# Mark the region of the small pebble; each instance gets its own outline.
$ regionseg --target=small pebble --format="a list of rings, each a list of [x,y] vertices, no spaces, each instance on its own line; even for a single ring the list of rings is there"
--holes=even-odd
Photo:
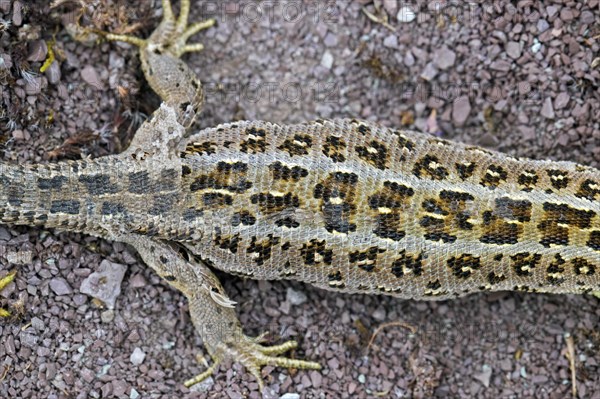
[[[554,101],[554,109],[557,110],[561,109],[567,106],[568,102],[569,102],[570,98],[569,94],[565,92],[560,92],[556,97]]]
[[[539,19],[537,23],[537,29],[539,33],[542,33],[546,31],[550,27],[549,23],[545,20],[543,19]]]
[[[333,65],[334,60],[333,56],[329,51],[325,51],[325,52],[322,57],[321,61],[321,65],[327,69],[331,69]]]
[[[293,305],[297,306],[301,305],[307,301],[307,297],[305,293],[296,290],[290,287],[289,286],[286,292],[286,300],[290,302]]]
[[[425,67],[425,68],[421,74],[420,77],[426,81],[431,81],[434,79],[438,72],[436,68],[433,63],[429,62]]]
[[[72,289],[65,279],[57,277],[50,280],[49,286],[53,292],[57,295],[67,295],[73,293]]]
[[[416,17],[416,15],[412,7],[408,5],[402,5],[399,10],[397,16],[398,21],[401,22],[406,22],[404,23],[412,22]]]
[[[521,55],[521,46],[518,42],[510,41],[506,43],[506,47],[505,47],[507,55],[511,58],[514,59],[518,59]]]
[[[457,126],[462,126],[466,121],[470,113],[471,109],[469,98],[467,96],[463,96],[458,98],[453,102],[452,118],[454,122]]]
[[[139,347],[136,347],[130,357],[130,362],[133,364],[137,366],[141,364],[144,360],[146,355],[145,354]]]
[[[113,309],[117,298],[121,291],[121,285],[126,269],[127,268],[123,265],[111,262],[105,259],[101,262],[97,272],[90,274],[87,278],[82,281],[80,288],[80,292],[91,296],[102,301],[107,305],[109,309]]]
[[[541,115],[548,119],[553,119],[555,116],[551,98],[547,97],[544,101],[541,111]]]
[[[104,85],[101,80],[95,68],[90,65],[86,65],[81,71],[81,76],[84,81],[95,88],[99,90],[104,90]]]
[[[453,66],[455,62],[456,58],[456,53],[445,46],[443,46],[434,53],[433,61],[438,68],[444,70],[449,68]]]

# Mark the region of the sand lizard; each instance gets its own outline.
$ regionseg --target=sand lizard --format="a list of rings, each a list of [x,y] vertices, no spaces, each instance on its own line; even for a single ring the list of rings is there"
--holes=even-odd
[[[36,225],[90,234],[131,244],[152,269],[187,296],[192,320],[215,363],[204,373],[186,382],[189,386],[207,377],[224,357],[231,357],[245,365],[261,384],[260,367],[267,364],[300,368],[319,368],[317,363],[278,357],[296,344],[291,342],[272,347],[260,346],[260,339],[245,337],[234,311],[234,305],[206,264],[230,273],[257,279],[293,279],[340,292],[384,294],[413,299],[445,299],[482,291],[515,290],[536,292],[585,293],[599,289],[600,225],[599,215],[600,171],[572,163],[519,159],[476,147],[462,145],[419,133],[386,128],[358,120],[322,120],[291,126],[256,121],[231,123],[189,134],[189,128],[203,103],[202,83],[179,57],[186,52],[200,50],[203,46],[185,44],[189,37],[212,23],[187,24],[190,0],[182,0],[180,15],[175,19],[168,0],[163,0],[164,20],[148,39],[106,34],[106,38],[139,45],[142,70],[151,87],[164,100],[160,108],[143,124],[126,152],[97,159],[22,166],[0,163],[0,223],[11,225]],[[0,282],[0,288],[14,278],[13,272]]]

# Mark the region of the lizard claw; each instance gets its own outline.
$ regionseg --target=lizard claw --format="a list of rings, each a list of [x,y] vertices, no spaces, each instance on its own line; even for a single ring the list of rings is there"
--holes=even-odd
[[[9,284],[13,281],[16,275],[16,271],[12,271],[6,276],[0,279],[0,291],[2,291]],[[0,309],[0,317],[9,317],[11,314],[8,310],[1,308]]]
[[[220,344],[216,352],[212,354],[213,363],[209,368],[200,374],[184,382],[185,387],[190,387],[201,382],[210,376],[225,357],[234,359],[245,367],[256,379],[259,385],[259,388],[262,392],[264,388],[264,382],[260,370],[262,366],[277,366],[285,368],[306,369],[312,369],[317,370],[321,369],[320,364],[315,362],[293,359],[285,357],[279,355],[290,350],[295,349],[298,345],[296,341],[291,340],[279,345],[267,346],[263,346],[262,343],[266,334],[262,334],[254,338],[243,335],[241,340],[237,340],[227,345],[224,343]]]

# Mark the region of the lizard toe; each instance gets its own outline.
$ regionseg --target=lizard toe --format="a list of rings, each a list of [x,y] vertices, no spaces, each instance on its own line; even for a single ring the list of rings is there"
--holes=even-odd
[[[264,380],[261,374],[261,368],[264,366],[275,366],[293,369],[311,369],[318,370],[322,368],[319,363],[280,356],[283,353],[296,348],[298,345],[296,341],[288,341],[282,344],[270,346],[260,344],[264,339],[265,334],[263,334],[255,338],[249,337],[244,335],[242,339],[228,344],[223,343],[212,356],[213,360],[213,364],[207,370],[185,382],[186,388],[201,382],[212,374],[217,365],[221,363],[223,359],[230,358],[243,365],[249,373],[255,377],[259,385],[260,390],[263,391],[264,387]]]

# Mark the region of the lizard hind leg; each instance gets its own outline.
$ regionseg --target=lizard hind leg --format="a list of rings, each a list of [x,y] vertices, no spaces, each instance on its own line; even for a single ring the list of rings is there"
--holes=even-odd
[[[8,284],[10,284],[14,279],[16,275],[16,271],[13,271],[4,277],[0,279],[0,291],[4,290]],[[1,308],[0,309],[0,317],[6,318],[7,317],[11,316],[11,314],[8,310]]]
[[[190,5],[190,0],[181,0],[181,8],[179,16],[175,19],[170,0],[162,0],[163,12],[163,20],[148,38],[144,39],[133,36],[99,32],[106,40],[126,42],[139,47],[142,71],[151,88],[158,94],[165,103],[177,111],[179,115],[178,120],[186,128],[192,125],[204,102],[204,96],[201,83],[196,74],[180,58],[184,53],[201,51],[204,47],[201,43],[187,44],[188,39],[197,32],[214,26],[216,20],[212,19],[188,25],[188,20]]]
[[[262,345],[264,335],[254,338],[245,335],[234,308],[235,303],[228,298],[217,278],[206,265],[192,257],[187,259],[165,242],[138,235],[115,236],[115,239],[129,244],[136,248],[146,264],[151,267],[171,285],[185,294],[188,299],[191,319],[213,361],[212,365],[204,372],[184,382],[187,387],[197,384],[212,374],[219,363],[227,358],[241,363],[257,380],[262,391],[264,384],[260,371],[262,366],[270,365],[287,368],[310,369],[320,369],[320,364],[313,362],[286,358],[279,355],[297,347],[297,342],[291,341],[270,347]]]

